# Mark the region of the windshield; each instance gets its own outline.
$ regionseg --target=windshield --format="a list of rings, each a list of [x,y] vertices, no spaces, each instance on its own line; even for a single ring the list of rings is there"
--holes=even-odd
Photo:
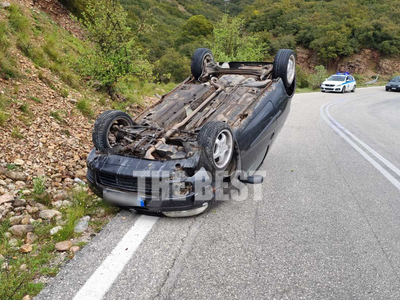
[[[394,78],[390,81],[393,82],[400,82],[400,76],[398,76]]]
[[[346,76],[340,75],[333,75],[329,77],[328,80],[331,81],[345,81]]]

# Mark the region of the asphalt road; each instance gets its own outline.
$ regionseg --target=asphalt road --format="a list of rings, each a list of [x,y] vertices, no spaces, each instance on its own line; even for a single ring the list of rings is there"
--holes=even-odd
[[[355,93],[337,94],[299,94],[294,97],[289,117],[261,169],[267,174],[263,185],[249,187],[248,199],[241,201],[228,201],[220,203],[211,211],[197,217],[182,219],[150,219],[126,212],[121,213],[87,246],[70,262],[36,299],[99,299],[103,294],[105,299],[351,299],[400,299],[400,93],[386,92],[381,88],[358,89]],[[135,238],[143,243],[132,248],[131,243]]]

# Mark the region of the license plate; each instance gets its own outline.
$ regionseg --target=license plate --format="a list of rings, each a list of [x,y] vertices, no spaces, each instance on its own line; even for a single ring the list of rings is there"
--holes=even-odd
[[[127,206],[134,206],[145,207],[145,204],[143,199],[138,193],[134,192],[121,192],[113,190],[103,190],[103,196],[104,200],[117,204]]]

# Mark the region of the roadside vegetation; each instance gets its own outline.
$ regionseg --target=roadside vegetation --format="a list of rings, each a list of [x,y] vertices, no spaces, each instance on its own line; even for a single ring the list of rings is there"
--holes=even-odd
[[[0,181],[0,207],[0,299],[21,299],[26,295],[34,296],[42,289],[48,277],[55,276],[61,263],[71,258],[88,240],[90,235],[98,231],[117,210],[106,205],[89,192],[83,181],[85,177],[85,159],[89,149],[90,129],[97,114],[107,109],[119,109],[134,114],[157,100],[190,74],[191,55],[197,47],[211,48],[218,60],[271,61],[278,49],[302,47],[315,50],[317,61],[315,68],[307,70],[297,66],[298,91],[316,91],[323,80],[336,71],[333,67],[338,59],[357,53],[364,48],[375,49],[384,57],[400,56],[400,1],[356,1],[352,3],[341,1],[204,0],[172,0],[168,1],[146,0],[60,0],[74,15],[73,21],[83,32],[73,33],[64,28],[48,15],[36,8],[27,7],[14,0],[8,8],[0,8],[0,133],[5,137],[1,146]],[[362,74],[354,74],[359,86],[372,79]],[[76,231],[76,226],[90,217],[89,226],[82,232]],[[14,226],[23,226],[28,232],[19,233]],[[25,149],[37,151],[33,160]],[[381,82],[394,74],[381,77]]]
[[[88,239],[88,233],[76,233],[74,229],[78,221],[85,216],[90,216],[90,222],[93,226],[92,232],[96,232],[109,221],[109,217],[116,213],[116,208],[105,205],[103,201],[99,201],[93,195],[89,195],[87,187],[78,186],[69,193],[67,200],[70,204],[59,209],[60,214],[49,219],[39,218],[41,209],[30,215],[33,232],[17,237],[10,238],[11,234],[9,230],[12,225],[9,220],[0,222],[0,299],[21,299],[26,295],[35,296],[44,286],[47,279],[57,274],[61,263],[72,258],[77,250],[85,244]],[[50,204],[43,199],[50,198],[46,193],[44,176],[33,179],[34,187],[33,194],[23,200],[33,207],[42,207],[34,203]],[[57,242],[66,241],[71,243],[69,252],[61,252],[57,250]],[[55,234],[53,228],[60,228]],[[14,217],[11,222],[16,222]]]

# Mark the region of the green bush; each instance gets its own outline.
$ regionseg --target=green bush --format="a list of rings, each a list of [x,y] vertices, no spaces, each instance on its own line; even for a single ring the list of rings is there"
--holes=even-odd
[[[126,77],[135,76],[140,77],[144,80],[151,79],[152,67],[142,54],[136,37],[132,33],[131,28],[127,26],[127,14],[118,2],[110,1],[91,1],[83,14],[84,17],[82,22],[88,30],[89,36],[94,43],[94,47],[88,51],[79,61],[82,74],[91,78],[93,83],[99,84],[98,88],[104,89],[112,95],[115,91],[114,88],[117,82],[126,80]]]
[[[310,78],[309,82],[311,87],[315,89],[319,88],[321,84],[328,76],[327,70],[326,70],[324,66],[320,65],[315,67],[315,73],[310,76]]]
[[[157,74],[157,78],[162,82],[166,83],[171,81],[174,82],[179,82],[183,80],[190,75],[190,63],[191,63],[190,59],[182,55],[176,51],[171,48],[157,63],[153,71]]]
[[[298,64],[296,67],[297,83],[297,87],[300,88],[308,88],[310,85],[310,75],[303,70]]]

